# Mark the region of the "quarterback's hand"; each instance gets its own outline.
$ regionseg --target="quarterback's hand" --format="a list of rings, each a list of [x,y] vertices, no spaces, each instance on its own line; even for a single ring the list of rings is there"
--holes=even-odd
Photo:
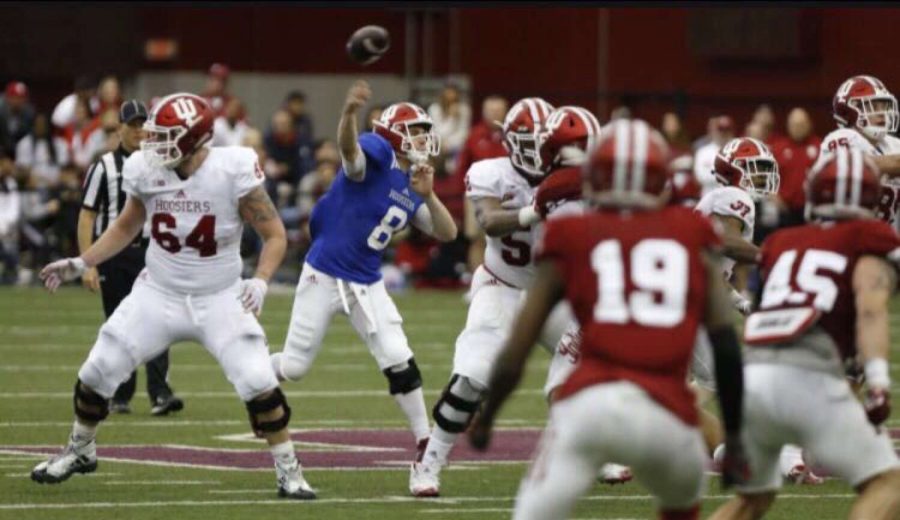
[[[424,199],[429,198],[433,192],[434,167],[427,163],[419,163],[412,166],[411,171],[411,177],[410,186],[412,190]]]
[[[99,275],[96,267],[85,270],[85,271],[82,275],[82,283],[85,288],[92,292],[96,292],[100,288]]]
[[[85,262],[79,257],[58,260],[49,264],[42,269],[39,275],[48,290],[52,293],[56,291],[63,282],[70,281],[75,279],[82,275],[86,268]]]
[[[479,451],[485,451],[489,446],[492,434],[492,426],[483,422],[480,418],[476,418],[470,427],[468,433],[469,440],[472,447]]]
[[[864,401],[864,407],[869,420],[875,427],[879,426],[887,420],[891,412],[890,397],[890,393],[887,388],[877,387],[871,387],[865,390]]]
[[[554,172],[541,182],[535,194],[535,209],[543,220],[557,206],[566,201],[579,200],[582,196],[583,182],[580,169],[576,168],[566,168]]]
[[[739,485],[745,483],[749,479],[750,473],[748,460],[741,440],[736,437],[728,437],[725,442],[725,454],[722,462],[721,475],[722,479],[721,483],[722,489],[727,489],[735,485]]]
[[[250,278],[241,281],[241,291],[240,300],[246,312],[251,312],[258,317],[262,310],[264,299],[266,295],[268,287],[267,282],[259,278]]]
[[[349,90],[345,101],[344,110],[348,112],[354,112],[369,102],[372,94],[371,89],[366,81],[362,80],[357,80]]]

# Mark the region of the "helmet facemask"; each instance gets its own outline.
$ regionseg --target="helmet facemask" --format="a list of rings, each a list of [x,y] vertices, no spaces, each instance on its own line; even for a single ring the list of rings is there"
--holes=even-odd
[[[439,155],[441,142],[439,135],[434,132],[431,124],[422,122],[401,122],[393,125],[392,131],[401,135],[401,151],[409,161],[416,164],[427,162],[430,157]],[[414,135],[411,130],[415,128],[421,128],[423,131]]]
[[[856,123],[856,127],[869,138],[877,141],[882,139],[886,134],[897,132],[900,115],[898,115],[898,104],[896,98],[891,95],[876,95],[851,99],[847,104],[856,111],[858,115]],[[881,119],[880,124],[873,119]]]
[[[152,167],[159,167],[172,168],[181,162],[184,157],[178,145],[179,139],[187,133],[187,129],[179,126],[173,127],[157,126],[150,119],[142,126],[147,136],[141,143],[141,150],[144,154],[145,159]]]
[[[537,132],[533,132],[523,133],[510,131],[506,133],[505,138],[506,144],[512,164],[518,169],[534,177],[544,177],[544,172],[541,167],[542,163],[539,147],[539,136]]]
[[[742,159],[737,159],[733,163],[736,168],[741,171],[741,178],[739,182],[739,186],[746,191],[755,199],[759,199],[769,195],[777,193],[780,185],[780,179],[777,162],[774,159],[766,157],[758,157],[760,158]]]

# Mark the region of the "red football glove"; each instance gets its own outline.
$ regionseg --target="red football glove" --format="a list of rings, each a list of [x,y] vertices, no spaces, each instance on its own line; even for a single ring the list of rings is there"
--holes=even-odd
[[[583,182],[580,168],[572,168],[558,169],[541,182],[535,194],[535,200],[534,207],[543,220],[553,209],[565,201],[578,200],[582,197],[582,190]]]
[[[722,489],[727,489],[734,485],[738,485],[746,483],[749,479],[750,475],[749,463],[742,443],[740,439],[736,438],[727,438],[725,444],[725,452],[721,469],[721,485]]]
[[[873,425],[878,426],[885,422],[891,414],[890,395],[889,390],[885,388],[874,387],[866,389],[864,401],[864,406],[869,420]]]

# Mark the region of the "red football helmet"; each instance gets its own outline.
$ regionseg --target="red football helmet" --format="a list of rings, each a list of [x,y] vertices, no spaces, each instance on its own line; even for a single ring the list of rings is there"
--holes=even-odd
[[[540,166],[545,173],[549,173],[553,168],[561,166],[581,166],[587,158],[587,152],[593,148],[600,133],[600,125],[597,119],[590,111],[578,106],[565,106],[555,109],[549,116],[539,138]]]
[[[875,217],[881,194],[880,172],[872,159],[857,149],[848,149],[844,147],[838,147],[833,154],[829,154],[814,166],[807,179],[806,186],[807,208],[807,218],[853,219]]]
[[[755,138],[744,137],[731,140],[720,150],[715,159],[713,173],[718,182],[724,185],[742,188],[754,197],[777,193],[780,185],[780,179],[777,162],[765,144]]]
[[[669,202],[670,205],[677,205],[694,208],[702,197],[702,187],[694,175],[693,171],[676,171],[672,173],[671,182],[671,196]]]
[[[165,97],[155,103],[143,128],[147,134],[146,138],[140,145],[147,161],[152,165],[170,168],[176,165],[211,139],[213,134],[214,113],[204,98],[188,93],[177,93]]]
[[[583,171],[590,188],[586,194],[596,205],[623,208],[636,208],[651,209],[659,207],[667,201],[669,184],[669,170],[667,166],[669,152],[664,137],[642,120],[618,119],[603,127],[597,146],[590,154]]]
[[[511,107],[502,123],[498,123],[502,129],[504,137],[504,145],[508,152],[512,163],[520,173],[533,180],[539,180],[545,173],[541,167],[541,157],[539,151],[539,137],[550,114],[554,108],[543,99],[536,97],[531,97],[520,100]]]
[[[866,75],[859,75],[846,80],[839,88],[833,99],[833,116],[840,126],[855,128],[871,139],[877,141],[881,140],[887,133],[897,132],[899,120],[897,100],[878,78]]]
[[[415,104],[407,102],[391,104],[382,113],[380,118],[374,122],[374,132],[388,140],[396,154],[406,158],[415,164],[427,161],[429,156],[437,156],[440,151],[440,136],[433,132],[433,122],[429,115],[422,108]],[[424,133],[413,136],[409,130],[413,127],[424,127]]]

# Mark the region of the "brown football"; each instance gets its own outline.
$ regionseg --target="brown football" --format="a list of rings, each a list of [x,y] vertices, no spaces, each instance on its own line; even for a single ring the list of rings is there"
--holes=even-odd
[[[386,53],[390,46],[390,37],[388,32],[384,27],[373,25],[369,25],[360,28],[352,34],[346,45],[347,52],[351,60],[362,65],[368,65],[378,60]]]

